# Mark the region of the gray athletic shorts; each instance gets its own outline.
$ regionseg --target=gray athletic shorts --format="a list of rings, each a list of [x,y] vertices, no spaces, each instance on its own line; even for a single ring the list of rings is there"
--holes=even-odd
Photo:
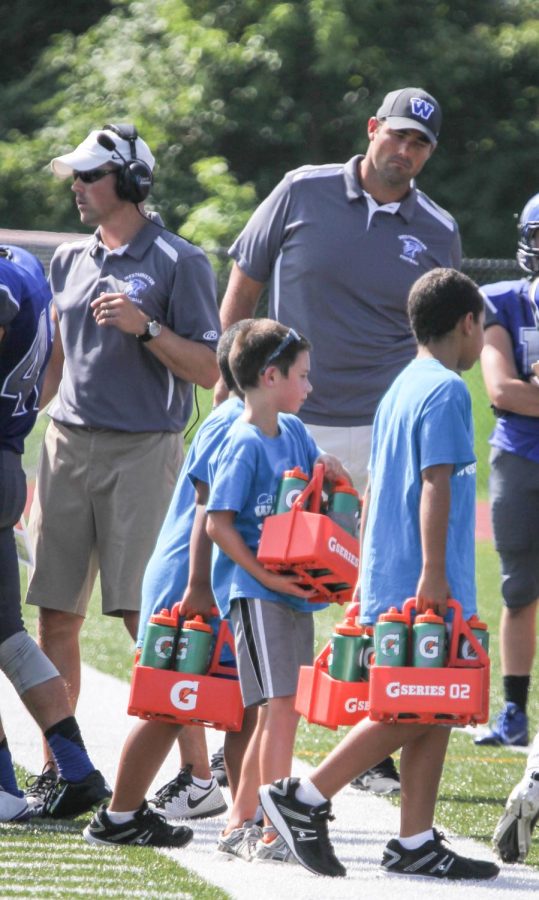
[[[300,665],[312,665],[314,650],[314,629],[313,614],[309,612],[298,612],[287,604],[256,599],[241,598],[232,602],[230,614],[235,638],[238,671],[243,701],[246,707],[259,704],[271,698],[295,695]]]
[[[27,602],[33,605],[85,616],[96,575],[100,571],[103,614],[120,616],[123,611],[136,611],[140,609],[142,580],[147,562],[152,552],[175,487],[183,455],[182,434],[153,432],[132,433],[67,426],[51,421],[46,431],[29,523],[34,552],[35,566],[28,588]]]
[[[502,594],[506,606],[510,608],[524,607],[534,602],[539,596],[539,463],[493,447],[490,454],[490,494],[491,512],[496,549],[500,555],[502,574]]]

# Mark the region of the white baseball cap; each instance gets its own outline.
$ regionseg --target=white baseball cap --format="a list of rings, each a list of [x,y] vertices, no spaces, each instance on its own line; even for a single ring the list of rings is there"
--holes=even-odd
[[[98,168],[106,163],[113,163],[118,166],[132,160],[130,142],[108,128],[91,131],[87,138],[71,152],[53,159],[50,164],[54,174],[61,178],[72,176],[73,171],[88,171]],[[155,160],[148,146],[142,138],[137,137],[135,143],[136,159],[146,164],[151,172],[154,168]]]

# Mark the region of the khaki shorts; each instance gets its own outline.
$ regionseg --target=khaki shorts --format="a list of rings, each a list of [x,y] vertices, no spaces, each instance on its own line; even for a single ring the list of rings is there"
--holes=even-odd
[[[337,456],[351,475],[354,485],[361,497],[364,493],[368,477],[368,464],[370,456],[372,433],[372,425],[347,427],[335,426],[322,426],[310,424],[306,426],[317,444],[324,452]]]
[[[141,600],[141,586],[146,564],[152,552],[176,484],[183,457],[182,435],[174,433],[129,433],[62,425],[51,421],[45,434],[29,526],[34,551],[35,567],[28,587],[27,602],[36,606],[85,615],[98,570],[101,576],[102,612],[109,615],[121,615],[122,611],[138,611]]]

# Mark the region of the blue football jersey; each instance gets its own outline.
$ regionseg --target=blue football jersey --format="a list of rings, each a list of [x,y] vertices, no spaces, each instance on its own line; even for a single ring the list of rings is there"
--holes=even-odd
[[[24,439],[33,426],[37,415],[40,391],[44,370],[51,352],[52,338],[50,315],[51,292],[41,263],[29,252],[13,245],[0,248],[0,301],[0,326],[4,331],[0,346],[0,449],[8,449],[22,454],[24,448]]]

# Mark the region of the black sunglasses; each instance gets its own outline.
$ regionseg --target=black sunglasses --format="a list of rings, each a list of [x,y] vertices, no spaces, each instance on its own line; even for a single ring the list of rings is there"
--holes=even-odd
[[[73,170],[72,177],[74,182],[79,178],[83,183],[88,184],[94,183],[100,180],[107,175],[119,171],[116,169],[97,169],[82,171]]]
[[[281,356],[284,351],[294,342],[301,342],[301,336],[292,328],[290,328],[286,336],[281,341],[275,350],[269,355],[259,373],[263,374],[272,363]]]

